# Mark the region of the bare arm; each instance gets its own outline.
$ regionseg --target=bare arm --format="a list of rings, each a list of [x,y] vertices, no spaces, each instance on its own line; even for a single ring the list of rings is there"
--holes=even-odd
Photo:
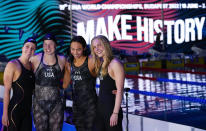
[[[68,87],[70,83],[71,80],[70,75],[70,65],[67,61],[65,65],[65,70],[63,80],[63,87],[64,89]]]
[[[122,64],[118,61],[116,60],[112,60],[111,64],[110,65],[111,71],[113,75],[113,79],[115,80],[116,87],[117,89],[116,94],[115,103],[114,107],[113,112],[110,119],[110,126],[114,126],[117,125],[118,121],[118,115],[121,105],[123,93],[124,85],[125,76],[124,71]]]
[[[8,117],[8,107],[10,100],[10,91],[12,86],[12,82],[15,74],[15,68],[16,68],[14,63],[10,62],[9,62],[6,67],[4,73],[4,94],[3,105],[3,109],[2,124],[6,126],[10,125],[9,124]]]
[[[90,72],[92,76],[96,77],[98,75],[95,73],[95,69],[94,62],[95,64],[93,57],[90,55],[88,59],[88,65]]]
[[[112,63],[112,68],[114,75],[115,82],[117,90],[115,102],[115,104],[114,108],[113,113],[119,113],[119,110],[121,105],[123,93],[124,85],[125,76],[123,66],[122,67],[121,63],[115,61],[113,65]]]

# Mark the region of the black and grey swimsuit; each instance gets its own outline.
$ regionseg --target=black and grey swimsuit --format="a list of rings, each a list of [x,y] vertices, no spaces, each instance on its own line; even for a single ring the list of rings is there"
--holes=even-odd
[[[64,112],[64,104],[61,97],[60,92],[61,80],[63,76],[63,73],[58,63],[57,55],[56,58],[56,63],[53,65],[47,65],[43,63],[43,59],[44,55],[43,53],[41,59],[39,66],[36,71],[35,74],[36,81],[35,84],[35,90],[33,102],[33,106],[34,122],[37,130],[40,131],[44,131],[51,130],[60,131],[62,128]]]
[[[96,78],[92,76],[89,70],[88,65],[88,56],[81,66],[77,67],[73,64],[75,63],[71,63],[71,75],[73,91],[72,97],[73,95],[73,117],[74,123],[76,127],[77,131],[91,131],[93,127],[95,118],[96,116],[96,106],[97,98],[95,86],[96,84]]]

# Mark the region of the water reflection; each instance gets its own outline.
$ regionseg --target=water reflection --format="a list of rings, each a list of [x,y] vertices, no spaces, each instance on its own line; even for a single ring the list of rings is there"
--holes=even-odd
[[[163,94],[171,94],[177,96],[193,97],[198,98],[205,99],[206,91],[206,86],[204,85],[199,85],[195,83],[184,83],[185,81],[188,82],[194,82],[205,83],[206,81],[206,75],[197,74],[170,72],[163,73],[161,72],[144,71],[137,73],[132,73],[139,76],[143,76],[147,78],[162,78],[172,80],[178,80],[181,82],[172,81],[170,82],[164,82],[156,80],[145,79],[137,78],[126,78],[125,83],[125,87],[141,91],[152,92]],[[186,101],[175,99],[177,100],[162,97],[146,95],[141,94],[129,93],[128,95],[128,99],[129,113],[140,115],[142,115],[150,113],[155,113],[165,111],[175,111],[196,110],[200,110],[204,105],[201,104],[197,102]],[[126,100],[124,95],[124,98],[122,106],[124,111],[126,110]],[[195,70],[193,69],[194,72],[199,70],[200,69]],[[182,84],[181,81],[182,81],[184,82]]]

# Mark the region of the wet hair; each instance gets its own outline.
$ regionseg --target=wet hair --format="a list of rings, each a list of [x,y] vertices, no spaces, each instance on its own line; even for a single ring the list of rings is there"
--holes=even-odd
[[[35,38],[33,37],[28,37],[24,42],[23,46],[24,45],[26,44],[24,43],[30,42],[34,43],[36,47],[37,45],[37,43]]]
[[[87,52],[89,52],[87,46],[85,39],[81,36],[74,36],[71,40],[70,45],[70,47],[72,42],[77,42],[81,44],[83,48],[83,54],[84,56],[88,56],[89,53]],[[74,58],[72,55],[70,50],[70,56],[72,62]]]
[[[49,33],[45,35],[43,39],[44,40],[52,40],[56,43],[54,44],[57,44],[57,41],[55,35],[54,35],[50,33]]]

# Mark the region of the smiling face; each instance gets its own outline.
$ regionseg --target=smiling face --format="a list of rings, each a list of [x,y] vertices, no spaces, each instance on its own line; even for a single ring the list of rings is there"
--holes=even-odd
[[[26,42],[22,48],[22,55],[28,58],[29,58],[34,54],[36,47],[36,45],[34,43],[30,42]]]
[[[104,57],[105,53],[105,49],[104,46],[99,39],[94,39],[92,42],[92,47],[95,54],[96,55],[99,57]]]
[[[84,49],[82,45],[78,42],[73,41],[71,44],[70,49],[71,53],[75,59],[77,59],[83,56]]]
[[[56,49],[56,45],[54,41],[52,40],[44,40],[43,46],[44,52],[45,54],[49,55],[54,54]]]

